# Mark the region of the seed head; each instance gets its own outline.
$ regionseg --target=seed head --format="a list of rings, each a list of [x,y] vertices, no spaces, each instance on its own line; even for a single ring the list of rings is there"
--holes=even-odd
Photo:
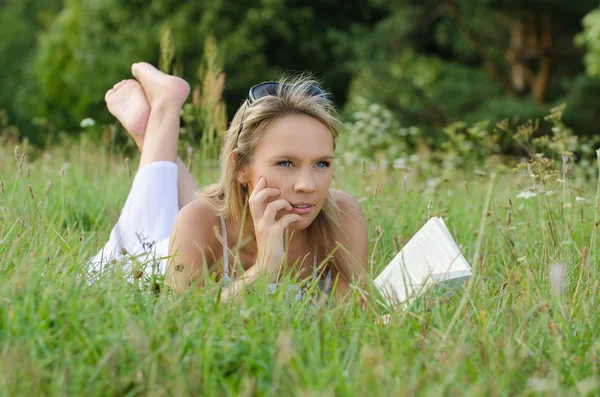
[[[18,170],[19,176],[22,175],[22,169],[25,158],[25,153],[23,153],[20,157],[18,164]]]
[[[35,201],[35,197],[31,184],[28,184],[28,189],[30,194],[33,200],[34,199]]]
[[[130,162],[129,158],[127,156],[125,159],[126,168],[128,176],[129,177],[131,177]]]

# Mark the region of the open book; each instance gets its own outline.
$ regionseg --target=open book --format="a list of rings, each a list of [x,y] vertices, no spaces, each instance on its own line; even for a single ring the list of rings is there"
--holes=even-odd
[[[391,307],[398,307],[402,304],[409,304],[419,297],[427,290],[444,290],[438,292],[447,293],[455,290],[472,275],[471,269],[441,218],[432,217],[410,240],[373,282],[376,287]]]

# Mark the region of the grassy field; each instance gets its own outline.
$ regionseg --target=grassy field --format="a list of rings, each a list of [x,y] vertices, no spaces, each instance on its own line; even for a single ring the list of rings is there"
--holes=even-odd
[[[154,293],[162,280],[149,279],[132,287],[119,271],[92,286],[81,280],[84,262],[104,244],[128,193],[137,162],[126,163],[123,156],[84,140],[42,153],[20,146],[18,154],[5,145],[0,152],[0,395],[296,395],[300,396],[369,395],[588,395],[600,393],[598,373],[600,350],[598,307],[600,282],[596,249],[597,181],[569,160],[566,176],[561,163],[549,165],[540,159],[530,167],[513,172],[511,168],[498,165],[458,171],[447,164],[415,159],[409,170],[374,170],[359,164],[336,169],[339,185],[363,202],[370,233],[370,273],[374,278],[430,216],[442,216],[474,269],[474,277],[451,298],[429,299],[405,312],[393,313],[390,325],[376,325],[375,320],[387,311],[373,300],[366,311],[353,304],[328,307],[314,301],[292,302],[279,293],[271,296],[257,288],[231,304],[216,303],[214,285],[183,295],[172,294],[163,286],[160,293]],[[210,163],[197,161],[192,170],[202,184],[215,180],[218,170]]]

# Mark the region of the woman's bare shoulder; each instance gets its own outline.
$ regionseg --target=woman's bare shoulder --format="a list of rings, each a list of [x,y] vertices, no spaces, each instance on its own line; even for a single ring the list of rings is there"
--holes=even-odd
[[[175,219],[171,233],[169,247],[169,255],[172,259],[168,271],[168,284],[179,291],[185,291],[191,280],[202,280],[202,274],[205,268],[211,269],[222,256],[222,248],[216,234],[215,227],[219,227],[220,223],[219,219],[204,200],[196,199],[185,206],[180,210]]]
[[[209,205],[202,198],[197,198],[186,205],[180,210],[175,219],[173,233],[180,232],[184,234],[188,237],[197,236],[203,239],[203,243],[209,245],[218,241],[214,232],[214,226],[220,227],[220,221],[218,216],[214,214]]]
[[[348,193],[342,190],[330,189],[331,195],[338,205],[343,211],[347,211],[363,213],[362,207],[359,201],[354,197]]]

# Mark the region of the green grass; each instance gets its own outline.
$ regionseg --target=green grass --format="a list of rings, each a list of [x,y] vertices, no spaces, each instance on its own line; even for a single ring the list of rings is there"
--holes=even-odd
[[[84,262],[104,244],[124,202],[131,182],[122,156],[85,143],[53,149],[47,154],[24,160],[20,172],[10,147],[0,151],[0,176],[4,191],[0,193],[0,393],[4,395],[386,395],[575,395],[600,393],[598,371],[600,351],[598,301],[600,284],[594,222],[596,215],[596,180],[585,179],[575,165],[566,183],[555,181],[562,176],[559,169],[532,167],[538,189],[544,184],[553,194],[524,199],[516,196],[533,184],[525,169],[514,173],[507,167],[487,166],[484,174],[470,169],[463,171],[425,161],[412,164],[404,185],[401,170],[363,170],[361,166],[337,168],[340,186],[362,201],[368,221],[370,241],[370,273],[375,277],[408,239],[432,216],[443,216],[474,270],[474,279],[450,298],[428,299],[407,311],[395,313],[389,326],[375,325],[376,318],[387,311],[373,301],[367,310],[358,309],[355,300],[346,306],[324,306],[318,302],[292,302],[281,294],[268,295],[258,286],[230,304],[217,303],[214,285],[182,295],[151,292],[153,282],[130,286],[118,269],[94,286],[80,280]],[[548,271],[554,264],[564,265],[566,286],[553,294]],[[214,165],[196,164],[193,171],[203,185],[218,176]]]

